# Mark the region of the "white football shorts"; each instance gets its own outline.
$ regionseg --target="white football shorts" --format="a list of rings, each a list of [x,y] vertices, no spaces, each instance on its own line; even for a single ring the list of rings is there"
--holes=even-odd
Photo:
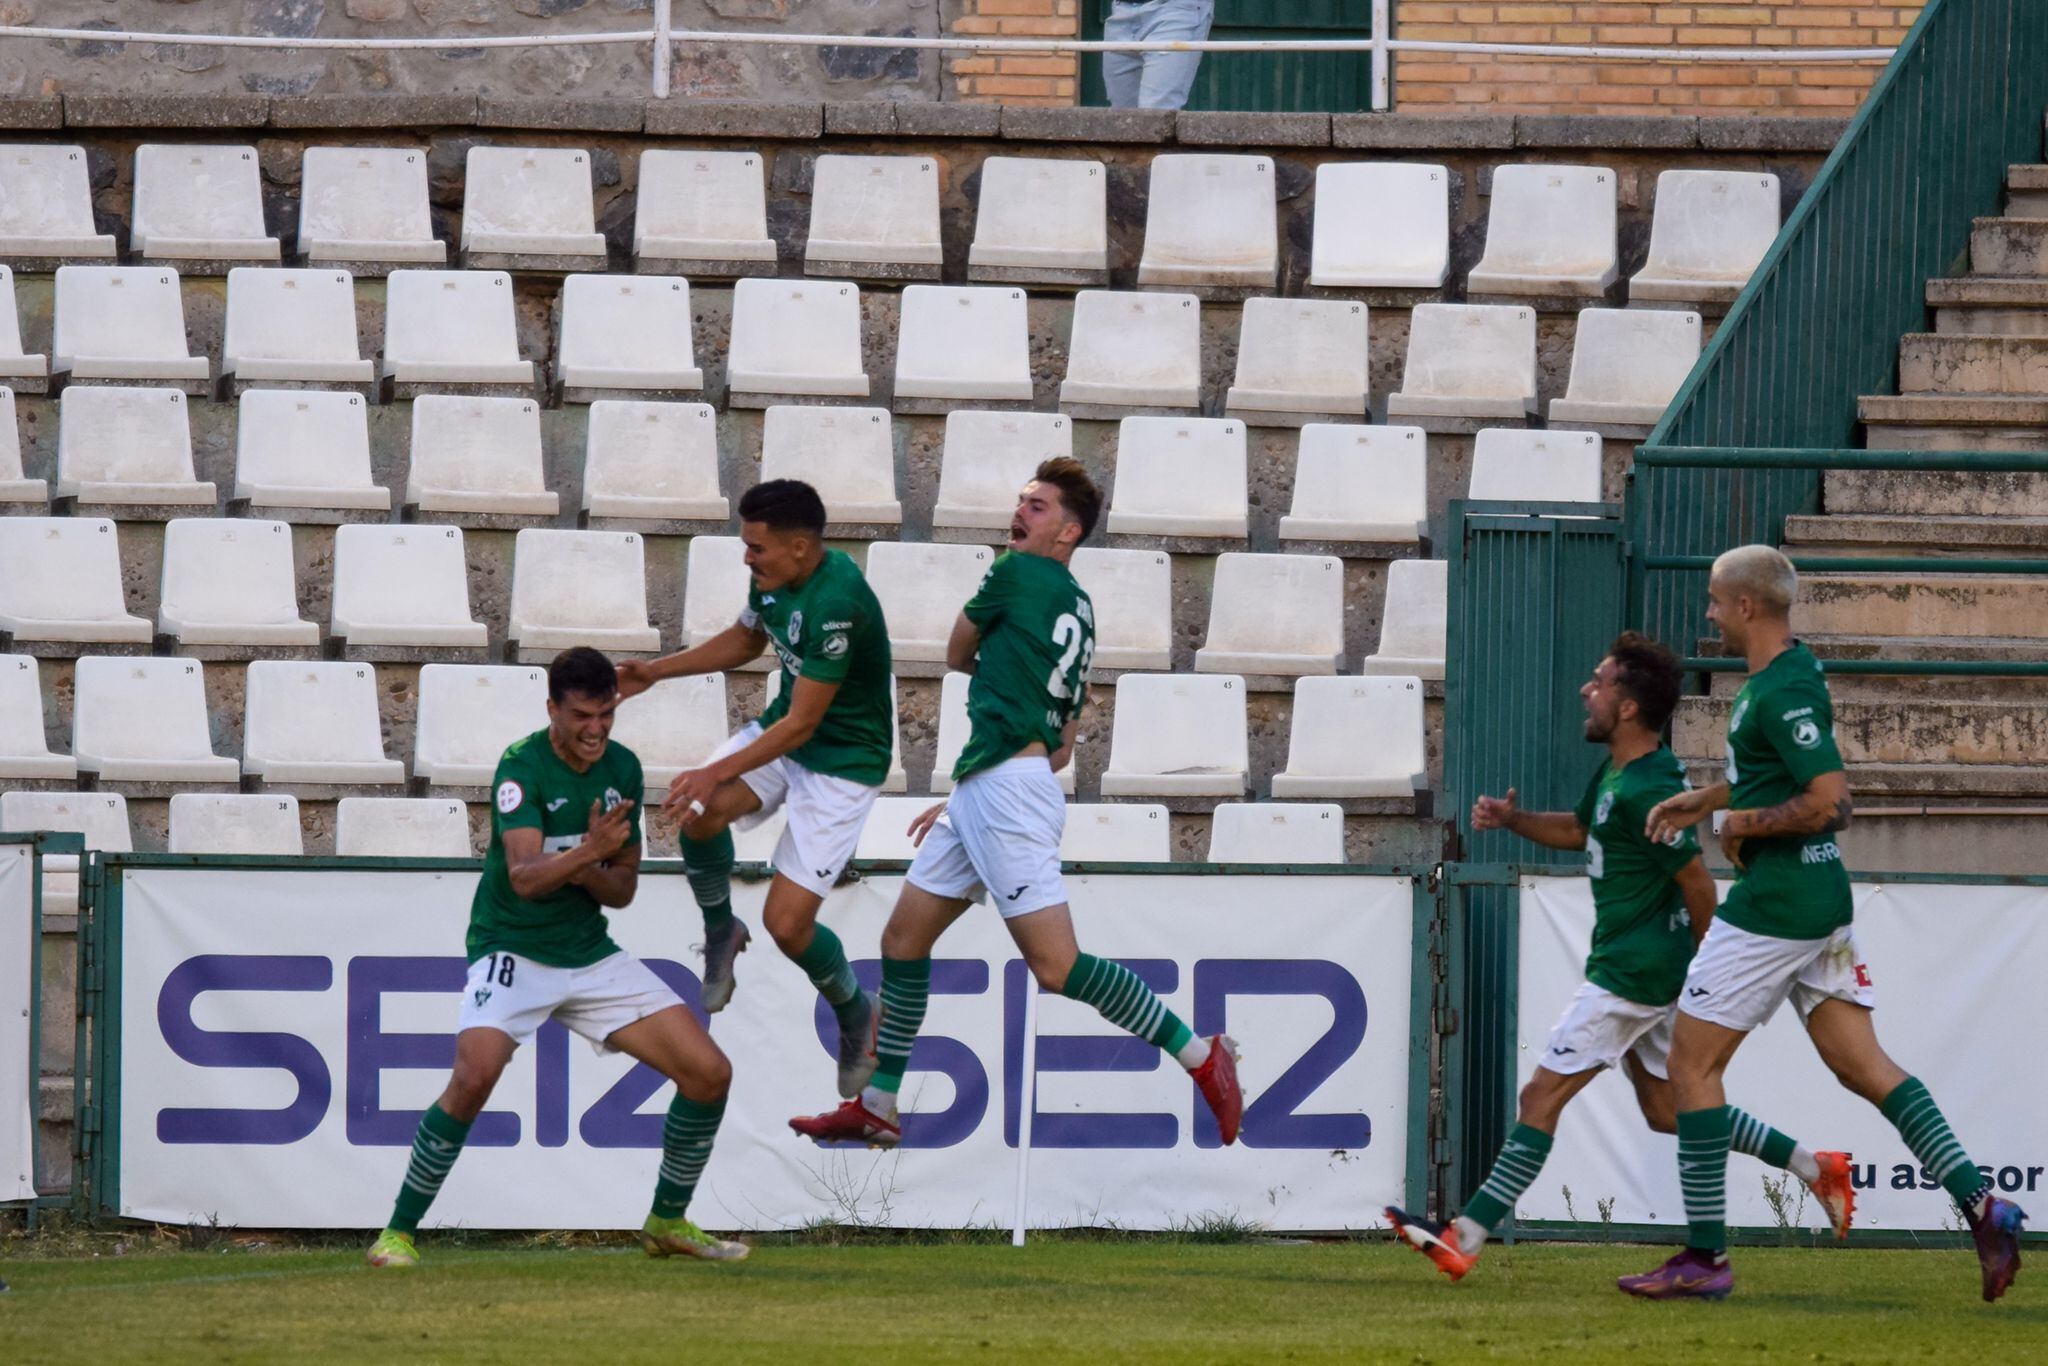
[[[1550,1034],[1539,1065],[1560,1075],[1572,1075],[1599,1068],[1618,1066],[1625,1057],[1657,1079],[1667,1079],[1674,1010],[1672,1005],[1648,1005],[1629,1000],[1589,981],[1581,984]]]
[[[821,898],[828,894],[855,853],[868,816],[881,788],[813,771],[786,755],[740,776],[761,802],[759,809],[732,822],[736,829],[751,829],[786,806],[788,821],[771,858],[776,873]],[[748,746],[764,732],[758,723],[748,723],[710,756],[713,761]]]
[[[679,996],[637,957],[620,950],[589,966],[572,968],[549,966],[511,953],[490,953],[470,964],[463,996],[458,1030],[489,1026],[510,1035],[518,1045],[528,1044],[542,1025],[552,1017],[591,1043],[597,1053],[611,1051],[605,1041],[615,1031],[682,1002]]]
[[[1752,933],[1718,918],[1713,921],[1692,962],[1678,1006],[1687,1014],[1730,1029],[1748,1033],[1764,1025],[1788,998],[1803,1020],[1822,1002],[1838,998],[1869,1009],[1875,1006],[1874,986],[1851,926],[1843,926],[1824,939],[1786,939]]]
[[[1060,849],[1066,812],[1064,795],[1045,755],[1019,757],[970,775],[958,783],[942,815],[927,834],[907,875],[909,883],[942,898],[991,901],[1006,920],[1067,902],[1060,866]]]

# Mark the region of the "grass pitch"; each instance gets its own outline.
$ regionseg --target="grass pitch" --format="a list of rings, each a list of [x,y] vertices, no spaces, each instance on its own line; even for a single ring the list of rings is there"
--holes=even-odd
[[[371,1272],[357,1249],[152,1251],[141,1240],[60,1256],[11,1254],[0,1266],[13,1291],[0,1298],[0,1362],[553,1361],[867,1362],[940,1360],[1125,1362],[1331,1360],[1409,1363],[1540,1360],[1564,1363],[2038,1361],[2048,1357],[2048,1285],[2025,1276],[1999,1306],[1981,1304],[1975,1259],[1965,1251],[1739,1249],[1737,1295],[1725,1304],[1633,1302],[1612,1289],[1613,1277],[1653,1266],[1664,1249],[1620,1246],[1496,1245],[1465,1283],[1449,1285],[1418,1256],[1385,1242],[1294,1244],[1043,1238],[1021,1251],[988,1242],[823,1244],[767,1240],[739,1267],[650,1260],[623,1246],[457,1245],[428,1236],[417,1274]]]

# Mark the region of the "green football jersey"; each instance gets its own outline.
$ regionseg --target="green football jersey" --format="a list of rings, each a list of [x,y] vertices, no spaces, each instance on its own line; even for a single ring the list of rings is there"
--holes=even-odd
[[[953,771],[955,781],[1005,761],[1035,740],[1056,751],[1065,725],[1080,713],[1086,697],[1086,682],[1094,651],[1093,604],[1065,564],[1045,556],[1009,551],[995,561],[963,611],[981,633],[977,666],[968,692],[969,739]]]
[[[1688,788],[1681,763],[1669,748],[1660,746],[1617,771],[1604,759],[1577,806],[1575,816],[1587,832],[1587,849],[1596,918],[1585,975],[1596,985],[1639,1004],[1660,1005],[1676,1000],[1694,951],[1689,918],[1674,875],[1700,853],[1697,838],[1690,829],[1669,845],[1652,842],[1645,834],[1648,814],[1658,803]]]
[[[1814,778],[1844,769],[1832,732],[1832,707],[1821,664],[1803,644],[1794,643],[1743,684],[1731,715],[1726,748],[1731,811],[1770,808],[1795,798]],[[1746,839],[1741,846],[1742,869],[1719,912],[1721,919],[1753,933],[1791,939],[1820,939],[1852,921],[1853,903],[1849,877],[1834,833]]]
[[[535,829],[542,833],[544,850],[552,854],[576,847],[587,831],[593,802],[608,810],[623,800],[642,802],[644,794],[643,766],[631,751],[613,741],[589,771],[578,773],[559,757],[544,728],[512,744],[500,759],[493,782],[492,830],[482,876],[474,895],[467,939],[467,957],[472,962],[490,953],[508,953],[554,967],[586,967],[618,951],[599,903],[586,890],[569,884],[537,900],[522,898],[512,888],[503,843],[506,830]],[[640,819],[636,805],[627,847],[639,843]]]
[[[889,638],[881,607],[857,564],[843,552],[829,549],[819,566],[805,581],[766,592],[751,586],[740,624],[766,632],[782,668],[780,693],[757,718],[765,729],[787,714],[798,676],[840,686],[812,738],[788,756],[813,771],[877,787],[887,779],[894,747],[893,677]]]

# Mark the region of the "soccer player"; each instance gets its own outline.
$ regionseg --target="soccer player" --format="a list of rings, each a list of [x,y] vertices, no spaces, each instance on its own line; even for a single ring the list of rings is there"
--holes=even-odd
[[[680,818],[685,869],[705,924],[703,1000],[707,1013],[722,1011],[734,992],[734,962],[751,937],[730,906],[734,827],[750,828],[786,807],[788,822],[773,854],[774,877],[765,904],[763,922],[783,953],[803,970],[834,1011],[839,1026],[838,1083],[841,1095],[855,1096],[874,1068],[875,999],[859,989],[840,939],[817,919],[822,903],[854,853],[872,804],[890,769],[893,747],[893,684],[889,638],[880,605],[855,562],[824,544],[825,508],[815,489],[799,480],[773,480],[751,487],[738,502],[742,537],[752,581],[746,605],[736,623],[699,646],[649,662],[629,662],[621,667],[621,696],[632,697],[663,679],[736,669],[772,645],[781,667],[781,691],[755,721],[738,730],[702,767],[677,776],[663,805],[664,813]]]
[[[1720,555],[1710,572],[1708,619],[1749,670],[1730,717],[1725,781],[1665,798],[1648,814],[1647,834],[1662,841],[1726,809],[1719,840],[1737,878],[1689,969],[1675,1025],[1669,1068],[1676,1105],[1680,1176],[1689,1226],[1686,1248],[1652,1272],[1620,1279],[1621,1290],[1645,1298],[1723,1298],[1734,1288],[1724,1229],[1726,1160],[1737,1113],[1725,1103],[1722,1074],[1745,1038],[1790,999],[1822,1059],[1845,1087],[1879,1107],[1918,1160],[1958,1204],[1975,1240],[1986,1302],[2002,1296],[2018,1272],[2022,1209],[1994,1195],[1991,1183],[1969,1159],[1929,1092],[1881,1049],[1873,1027],[1874,987],[1852,927],[1851,885],[1836,838],[1853,814],[1848,782],[1832,733],[1832,707],[1821,664],[1793,635],[1790,615],[1798,580],[1793,565],[1774,548],[1748,544]]]
[[[678,1087],[663,1129],[663,1151],[652,1209],[640,1235],[649,1256],[685,1255],[712,1260],[743,1260],[750,1247],[705,1233],[685,1216],[724,1113],[731,1072],[729,1061],[671,989],[609,937],[604,910],[625,907],[635,896],[641,851],[635,808],[644,777],[639,759],[609,739],[617,700],[615,667],[598,651],[578,646],[557,656],[549,668],[548,726],[511,744],[498,763],[493,783],[492,832],[467,931],[467,970],[452,1079],[421,1121],[391,1220],[367,1253],[373,1267],[413,1267],[419,1261],[413,1237],[514,1051],[552,1017],[605,1052],[622,1052],[668,1076]]]
[[[1606,745],[1607,753],[1573,812],[1529,812],[1519,808],[1513,788],[1503,797],[1480,796],[1470,816],[1474,830],[1506,829],[1549,848],[1586,851],[1597,916],[1584,981],[1551,1033],[1541,1063],[1521,1093],[1517,1121],[1487,1178],[1450,1226],[1390,1206],[1385,1214],[1399,1235],[1456,1281],[1472,1270],[1489,1236],[1536,1178],[1551,1148],[1558,1121],[1567,1103],[1607,1067],[1625,1068],[1647,1124],[1658,1133],[1676,1131],[1666,1067],[1676,1000],[1695,947],[1714,915],[1716,891],[1690,831],[1654,842],[1644,833],[1651,809],[1688,788],[1681,763],[1660,738],[1681,694],[1680,668],[1672,652],[1634,632],[1623,633],[1583,687],[1586,740]],[[1838,1238],[1846,1235],[1855,1202],[1847,1153],[1811,1152],[1761,1122],[1736,1112],[1733,1125],[1742,1150],[1801,1177],[1827,1210]]]
[[[831,1112],[789,1121],[796,1132],[823,1142],[852,1140],[888,1148],[899,1142],[898,1094],[927,1002],[933,946],[946,928],[976,899],[991,898],[1040,986],[1094,1006],[1107,1020],[1171,1053],[1191,1074],[1216,1117],[1224,1144],[1235,1141],[1243,1110],[1234,1043],[1224,1035],[1199,1039],[1127,967],[1079,951],[1059,867],[1066,804],[1054,774],[1070,760],[1094,647],[1092,603],[1068,569],[1073,550],[1093,531],[1102,496],[1077,460],[1056,458],[1043,462],[1019,495],[1006,554],[997,559],[953,626],[947,652],[949,668],[973,674],[968,701],[970,737],[954,770],[955,793],[914,820],[909,831],[920,846],[882,940],[881,1020],[877,1046],[879,1065],[866,1089]]]

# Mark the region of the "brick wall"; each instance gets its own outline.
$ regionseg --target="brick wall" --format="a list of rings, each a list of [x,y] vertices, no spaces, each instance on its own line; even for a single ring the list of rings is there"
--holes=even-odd
[[[1079,103],[1079,63],[1074,56],[979,52],[948,55],[946,99],[970,103],[1044,105],[1071,105]],[[958,0],[958,13],[949,26],[950,33],[1014,37],[1072,37],[1078,34],[1080,0]]]
[[[1413,53],[1396,57],[1396,104],[1415,113],[1436,107],[1538,113],[1720,112],[1843,113],[1856,107],[1883,67],[1879,64],[1751,65],[1570,60]],[[1395,0],[1398,37],[1421,40],[1740,47],[1883,47],[1900,42],[1922,4],[1850,4],[1819,0],[1780,0],[1773,4],[1457,3],[1451,0]]]

